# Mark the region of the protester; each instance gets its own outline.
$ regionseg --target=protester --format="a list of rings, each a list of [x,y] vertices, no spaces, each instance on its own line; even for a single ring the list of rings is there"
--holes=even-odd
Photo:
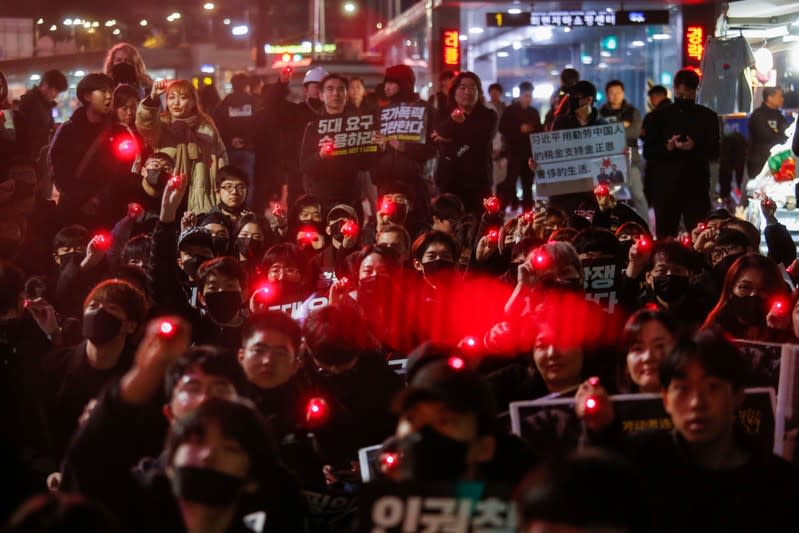
[[[19,112],[25,124],[26,139],[30,156],[34,161],[38,159],[42,148],[49,146],[50,139],[54,131],[54,123],[52,111],[56,105],[56,100],[61,93],[67,90],[68,86],[67,80],[63,73],[57,70],[51,70],[44,73],[40,83],[24,94],[20,99]]]
[[[522,82],[519,87],[520,94],[519,99],[508,107],[502,114],[502,118],[499,123],[499,131],[502,135],[507,149],[508,159],[508,168],[506,180],[498,186],[498,195],[504,204],[515,210],[519,203],[516,194],[517,179],[521,179],[522,197],[523,195],[522,207],[525,212],[533,209],[533,196],[532,192],[533,174],[527,163],[532,155],[531,150],[530,134],[537,133],[543,130],[539,113],[532,105],[533,85],[528,82]]]
[[[130,65],[133,69],[135,85],[139,93],[139,98],[144,98],[150,90],[154,82],[147,73],[147,69],[139,52],[135,47],[128,43],[119,43],[109,49],[104,62],[103,72],[108,76],[113,78],[113,70],[115,66],[122,64]]]
[[[152,149],[170,155],[175,162],[174,171],[189,181],[189,192],[187,198],[187,209],[194,213],[206,213],[217,205],[216,178],[218,171],[228,163],[225,147],[213,121],[202,108],[196,90],[190,82],[182,80],[172,82],[160,81],[155,83],[148,97],[140,102],[136,117],[136,127]],[[160,97],[166,93],[166,112],[161,113]]]

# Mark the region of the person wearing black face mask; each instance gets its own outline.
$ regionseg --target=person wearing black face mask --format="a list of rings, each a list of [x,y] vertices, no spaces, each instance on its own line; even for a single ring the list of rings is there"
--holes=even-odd
[[[134,349],[130,340],[144,321],[147,311],[146,299],[143,293],[127,282],[119,280],[107,280],[95,287],[86,301],[83,317],[83,335],[85,340],[78,345],[53,352],[46,357],[42,365],[45,416],[53,448],[53,457],[57,462],[61,460],[80,416],[88,402],[98,394],[107,383],[120,377],[132,364]]]
[[[316,420],[313,430],[318,442],[320,455],[324,463],[334,470],[351,469],[350,462],[356,459],[358,449],[381,441],[390,433],[396,421],[390,414],[390,400],[402,387],[401,379],[386,364],[382,355],[374,351],[375,344],[368,331],[368,327],[358,307],[352,303],[344,302],[313,310],[303,325],[306,350],[305,363],[300,371],[304,380],[306,397],[323,398],[329,408],[325,420]]]
[[[330,245],[325,248],[311,259],[311,263],[314,268],[318,268],[326,280],[343,277],[348,275],[347,257],[357,250],[361,235],[361,229],[359,225],[359,219],[355,210],[349,204],[338,204],[327,213],[327,226],[324,233],[330,238]]]
[[[710,211],[709,182],[710,177],[709,162],[718,158],[720,151],[719,117],[710,109],[695,103],[699,77],[693,70],[685,69],[678,72],[674,78],[675,103],[652,112],[646,126],[644,156],[650,165],[651,174],[648,178],[651,189],[657,223],[656,228],[658,238],[676,236],[681,217],[688,228],[694,228]]]
[[[622,276],[619,297],[620,304],[629,311],[634,311],[646,305],[653,304],[668,311],[670,315],[683,321],[688,331],[692,331],[699,327],[712,307],[715,296],[712,292],[713,288],[704,286],[713,283],[703,284],[695,282],[707,267],[701,255],[673,240],[659,241],[654,245],[648,238],[643,241],[639,237],[631,247],[629,253],[629,263]]]
[[[422,348],[409,369],[409,387],[395,398],[394,404],[401,417],[394,436],[384,443],[384,450],[397,456],[396,466],[383,470],[382,475],[394,481],[450,482],[461,481],[490,481],[513,486],[532,463],[532,458],[524,444],[516,437],[504,434],[496,429],[496,404],[491,391],[475,371],[467,368],[454,369],[445,358],[425,354],[432,346]]]
[[[54,306],[59,313],[67,317],[76,318],[82,314],[84,299],[94,285],[100,280],[107,269],[106,248],[98,245],[96,238],[91,238],[85,227],[74,225],[61,229],[54,238],[53,252],[53,258],[59,269],[57,277],[50,282],[55,289]]]
[[[266,533],[299,533],[305,530],[306,507],[297,481],[280,463],[271,429],[246,400],[215,397],[204,401],[193,412],[172,425],[162,456],[164,467],[142,476],[139,469],[131,469],[130,442],[136,440],[137,423],[145,414],[147,403],[155,395],[153,390],[127,388],[124,384],[110,390],[101,401],[89,422],[78,432],[69,452],[66,464],[82,494],[101,503],[114,513],[127,532],[146,531],[202,531],[235,532],[253,531],[253,518],[261,524],[259,531]],[[174,320],[175,334],[167,338],[159,333],[160,322],[151,323],[136,359],[158,360],[147,372],[161,374],[187,350],[190,340],[189,327],[185,322]]]
[[[749,253],[737,259],[730,268],[725,279],[721,296],[716,306],[708,315],[703,328],[717,326],[735,338],[757,341],[770,342],[782,339],[780,332],[767,327],[766,317],[777,297],[787,297],[787,288],[781,272],[773,260],[755,253]]]

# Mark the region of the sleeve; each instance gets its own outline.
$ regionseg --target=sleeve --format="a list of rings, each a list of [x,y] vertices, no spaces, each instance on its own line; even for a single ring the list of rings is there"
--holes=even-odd
[[[225,98],[217,107],[214,111],[212,118],[222,140],[227,146],[231,142],[230,134],[230,130],[228,127],[228,107]]]
[[[315,122],[309,122],[305,128],[301,146],[300,159],[300,167],[303,174],[314,176],[320,175],[324,173],[326,161],[321,158],[319,154],[319,150],[317,134],[314,130]]]
[[[787,267],[797,258],[797,251],[796,246],[790,234],[787,229],[783,224],[778,223],[766,226],[764,233],[765,238],[768,249],[768,257],[774,260],[775,262],[780,263]]]
[[[139,459],[136,432],[145,418],[142,413],[143,408],[125,405],[119,397],[119,385],[115,384],[104,393],[88,421],[76,434],[68,450],[63,467],[64,472],[68,475],[74,488],[87,497],[98,501],[106,505],[119,516],[130,516],[129,510],[137,501],[137,486],[130,470]]]
[[[106,259],[111,266],[115,267],[119,265],[122,250],[129,239],[135,222],[135,220],[125,216],[116,223],[111,231],[111,246],[106,254]]]
[[[638,109],[634,108],[632,110],[632,120],[630,121],[630,125],[626,130],[626,137],[627,141],[631,143],[635,142],[641,134],[642,126],[642,120],[641,115]]]
[[[511,138],[518,134],[518,128],[514,128],[514,122],[510,106],[502,115],[498,128],[499,133],[507,138]]]
[[[710,111],[708,114],[707,125],[708,130],[707,137],[707,146],[697,146],[696,149],[699,149],[705,155],[705,159],[709,161],[717,160],[720,156],[720,145],[721,141],[720,134],[720,123],[718,115],[714,112]]]
[[[76,164],[74,151],[69,140],[72,136],[72,126],[70,121],[61,125],[56,132],[51,142],[48,154],[49,164],[51,168],[54,183],[60,192],[71,197],[77,194],[79,188],[74,175]]]
[[[191,321],[195,318],[193,310],[180,289],[177,261],[177,241],[179,222],[165,223],[158,221],[153,232],[153,241],[151,249],[151,255],[148,273],[151,285],[154,302],[159,314],[176,313]]]
[[[160,102],[152,99],[149,96],[141,101],[137,109],[135,123],[137,129],[147,143],[153,150],[157,151],[160,146],[160,132],[161,128],[160,111]]]
[[[663,137],[660,125],[660,113],[654,111],[650,116],[650,120],[648,121],[644,139],[644,145],[643,156],[649,161],[660,161],[666,158],[668,151],[666,147],[666,141]]]

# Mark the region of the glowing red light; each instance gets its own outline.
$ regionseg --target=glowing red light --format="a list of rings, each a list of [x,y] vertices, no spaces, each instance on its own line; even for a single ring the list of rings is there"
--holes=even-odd
[[[698,227],[700,231],[704,231],[707,227],[708,226],[704,223],[700,223],[699,222]]]
[[[523,215],[524,220],[527,222],[532,222],[534,219],[534,212],[530,211],[531,212],[525,212]]]
[[[381,208],[381,212],[386,214],[391,215],[394,213],[395,209],[395,203],[388,199],[382,201]]]
[[[659,310],[659,306],[655,303],[654,302],[650,302],[645,305],[645,308],[650,311],[657,311]]]
[[[589,396],[585,401],[585,411],[590,414],[596,413],[599,408],[599,403],[597,399],[593,396]]]
[[[477,340],[473,337],[467,337],[465,340],[466,345],[470,347],[475,347],[477,344]]]
[[[691,247],[692,245],[691,237],[688,235],[684,235],[681,239],[681,243],[686,247]]]
[[[490,214],[495,214],[499,212],[501,207],[500,199],[495,196],[493,196],[486,199],[486,211]]]
[[[181,184],[181,177],[176,175],[170,178],[168,182],[168,186],[173,189],[177,189]]]
[[[550,258],[547,254],[543,252],[538,252],[533,258],[533,267],[537,269],[545,269],[549,266],[550,262]]]
[[[328,412],[328,405],[325,399],[320,397],[310,398],[306,407],[306,418],[307,422],[317,424],[322,422],[327,418]]]
[[[332,143],[328,143],[323,146],[323,150],[325,154],[332,154],[334,150],[334,147]]]
[[[255,300],[262,303],[270,300],[273,294],[273,289],[271,285],[265,284],[256,289],[255,294]]]
[[[782,298],[783,297],[779,297],[774,300],[772,304],[771,311],[775,314],[784,314],[787,310],[789,305],[786,299]]]
[[[640,237],[637,245],[638,249],[642,251],[649,250],[651,246],[651,242],[648,238],[641,236],[643,237]]]
[[[600,383],[600,381],[598,377],[590,377],[588,381],[589,385],[593,386],[594,387],[598,386]]]
[[[359,229],[358,224],[352,221],[348,221],[342,225],[341,229],[342,235],[353,238],[358,235]]]
[[[96,249],[101,250],[107,250],[111,245],[111,236],[104,233],[98,233],[93,237],[94,244]]]
[[[129,137],[118,139],[115,145],[115,151],[118,158],[125,160],[133,159],[138,151],[138,146],[136,140]]]
[[[499,232],[495,229],[493,229],[489,231],[487,236],[490,241],[497,241],[499,237]]]
[[[339,280],[340,284],[344,286],[348,286],[350,283],[350,282],[349,278],[345,277],[341,277]]]
[[[169,321],[163,321],[160,326],[159,331],[162,336],[170,336],[174,333],[175,329],[175,325]]]
[[[397,458],[395,454],[385,454],[383,462],[387,465],[392,465],[396,463],[397,462]]]
[[[465,366],[465,362],[462,357],[456,356],[451,356],[448,361],[448,365],[455,370],[462,370]]]
[[[793,270],[793,265],[789,265],[786,269],[786,272],[790,274]]]
[[[605,197],[609,195],[610,193],[609,188],[605,185],[598,185],[594,190],[594,194],[599,197]]]

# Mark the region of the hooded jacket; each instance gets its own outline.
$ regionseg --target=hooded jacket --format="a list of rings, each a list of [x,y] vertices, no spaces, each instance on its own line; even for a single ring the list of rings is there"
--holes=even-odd
[[[40,91],[37,85],[20,98],[19,111],[23,118],[27,135],[27,142],[31,158],[34,160],[38,157],[40,149],[50,143],[50,135],[54,128],[54,121],[52,115],[52,110],[56,104],[47,100]]]
[[[631,148],[632,161],[635,165],[640,162],[640,154],[637,148],[638,139],[641,134],[642,124],[641,112],[624,99],[620,109],[614,109],[607,103],[602,106],[599,111],[600,116],[609,122],[629,122],[629,126],[625,127],[625,138],[627,147]]]

